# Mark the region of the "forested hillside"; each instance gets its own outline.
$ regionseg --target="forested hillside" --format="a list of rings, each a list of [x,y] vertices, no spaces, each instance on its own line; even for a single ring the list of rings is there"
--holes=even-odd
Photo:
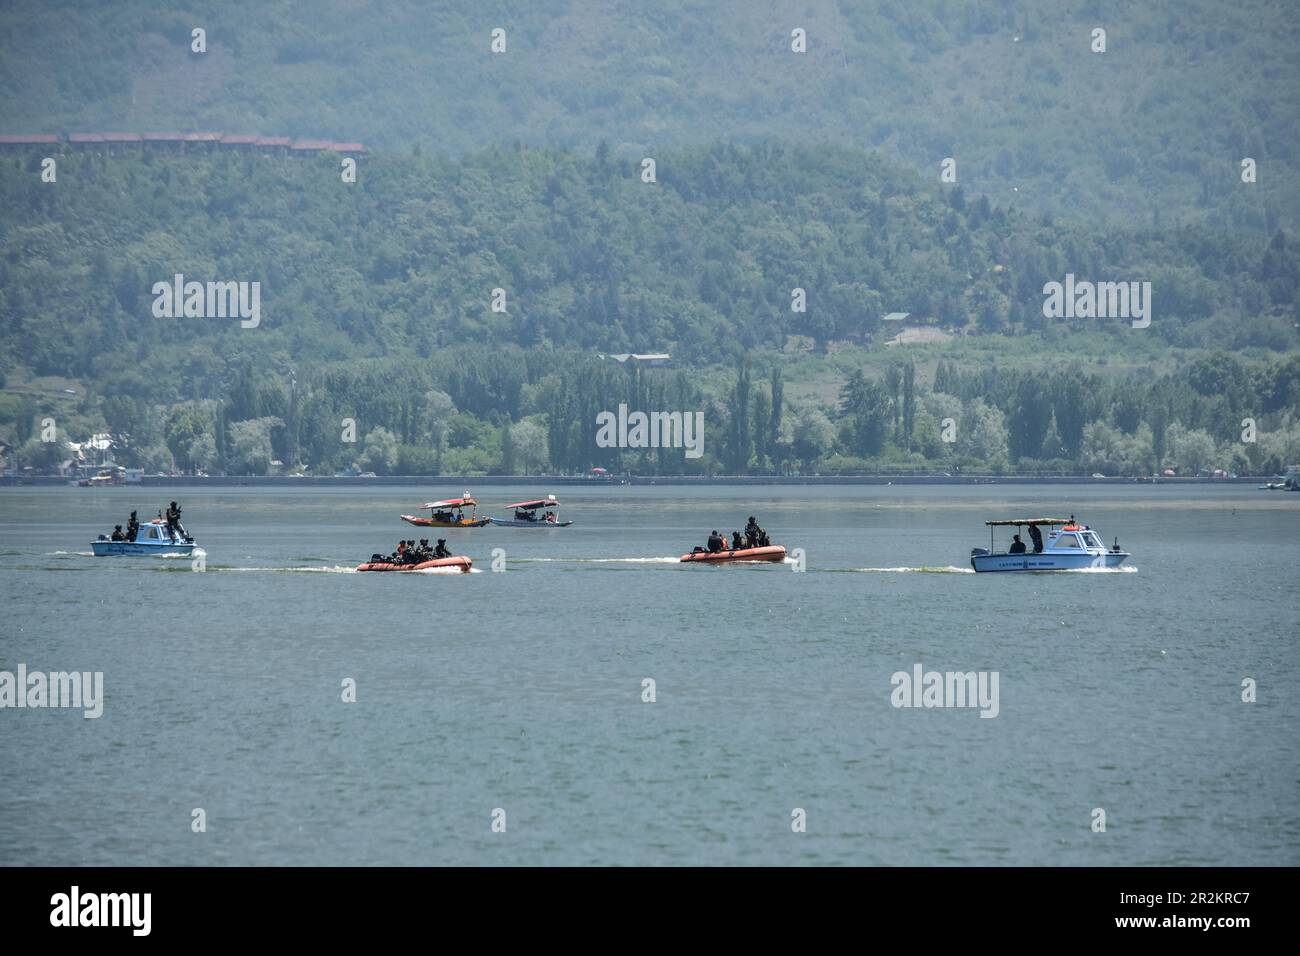
[[[35,435],[41,417],[53,416],[67,438],[112,431],[122,460],[151,468],[265,473],[273,461],[322,472],[354,464],[380,472],[582,471],[594,465],[659,473],[808,472],[888,467],[1080,470],[1144,474],[1159,466],[1271,471],[1300,458],[1300,364],[1296,357],[1300,255],[1290,234],[1236,238],[1201,228],[1153,229],[1073,224],[967,199],[960,187],[922,181],[872,153],[768,143],[662,152],[650,183],[639,165],[600,148],[589,154],[520,148],[492,150],[455,160],[419,154],[363,158],[355,184],[342,181],[338,157],[61,153],[56,183],[42,182],[38,155],[0,158],[0,374],[0,434],[35,468],[59,454]],[[596,447],[594,416],[625,401],[633,408],[705,411],[705,455],[684,461],[680,451],[627,452]],[[1070,274],[1094,281],[1150,281],[1151,320],[1044,318],[1044,285]],[[188,280],[260,283],[260,324],[244,329],[236,318],[156,318],[154,286],[180,273]],[[947,343],[884,345],[903,326],[883,319],[895,311]],[[630,369],[601,354],[668,351],[675,369]],[[1256,419],[1260,440],[1242,442],[1242,417]]]
[[[404,157],[364,159],[358,183],[342,182],[338,159],[72,154],[61,159],[57,184],[42,183],[34,159],[0,159],[0,201],[5,207],[0,275],[5,321],[0,347],[39,373],[101,376],[130,367],[143,348],[173,363],[200,341],[208,363],[245,352],[327,361],[408,351],[423,358],[448,345],[567,347],[609,352],[670,350],[690,364],[722,360],[745,348],[781,347],[789,334],[873,343],[886,313],[901,312],[944,329],[1021,334],[1069,325],[1098,329],[1126,341],[1149,336],[1180,347],[1284,349],[1295,345],[1300,251],[1281,231],[1270,238],[1231,238],[1205,230],[1124,230],[1066,223],[965,200],[960,188],[925,184],[872,156],[838,149],[770,145],[750,149],[722,146],[659,157],[656,184],[642,182],[639,165],[597,153],[595,158],[530,150],[496,150],[457,161]],[[227,321],[158,321],[151,316],[152,285],[179,273],[195,280],[260,281],[262,320],[255,331]],[[1152,282],[1152,321],[1145,330],[1118,319],[1044,319],[1043,286],[1069,274],[1081,279]],[[804,289],[807,311],[794,311],[793,289]],[[504,312],[492,309],[492,289],[504,289]]]
[[[260,0],[193,0],[186,10],[162,10],[151,0],[6,4],[0,11],[0,134],[180,130],[360,140],[378,151],[407,154],[413,144],[454,157],[505,142],[590,152],[604,139],[615,156],[630,160],[705,143],[770,141],[877,149],[937,182],[942,160],[953,157],[959,184],[1004,206],[1139,228],[1197,222],[1219,229],[1271,233],[1300,223],[1295,144],[1300,137],[1300,67],[1294,6],[1282,0],[1053,0],[897,0],[759,4],[738,0],[709,3],[566,0],[458,3],[399,0],[265,3]],[[1240,164],[1247,157],[1257,162],[1258,181],[1244,184]],[[504,29],[504,52],[491,53],[492,30]],[[803,30],[806,52],[794,53],[794,30]],[[194,29],[204,29],[204,53],[194,51]],[[1095,29],[1105,29],[1105,52],[1096,52]]]

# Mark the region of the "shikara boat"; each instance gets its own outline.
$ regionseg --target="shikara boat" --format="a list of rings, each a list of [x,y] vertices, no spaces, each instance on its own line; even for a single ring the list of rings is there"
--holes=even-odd
[[[478,518],[476,514],[477,501],[466,491],[465,496],[422,504],[421,508],[431,510],[430,518],[404,514],[400,516],[403,521],[419,526],[449,528],[477,528],[487,525],[492,520],[488,517]],[[467,518],[463,512],[467,507],[471,512]]]
[[[1131,554],[1120,550],[1117,539],[1112,549],[1107,549],[1096,532],[1072,517],[1068,519],[1033,518],[986,521],[990,529],[990,549],[974,548],[971,552],[971,566],[975,572],[1077,570],[1095,568],[1112,568],[1120,566]],[[1022,543],[1023,550],[994,551],[993,528],[1010,526],[1031,528],[1030,537],[1038,539],[1032,544]],[[1039,528],[1048,528],[1047,540],[1043,542]]]
[[[559,520],[558,513],[560,504],[553,494],[543,498],[506,505],[513,513],[513,519],[490,518],[491,524],[509,527],[540,528],[558,528],[570,526],[573,522],[568,520]]]

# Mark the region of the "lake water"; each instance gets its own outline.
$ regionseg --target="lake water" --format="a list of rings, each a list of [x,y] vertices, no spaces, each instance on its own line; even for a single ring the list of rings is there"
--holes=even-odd
[[[104,672],[104,715],[86,720],[79,710],[0,709],[0,864],[1300,864],[1300,496],[1239,486],[993,487],[484,488],[485,512],[530,493],[557,491],[572,528],[542,531],[490,527],[446,533],[452,549],[475,559],[475,574],[357,574],[348,569],[403,537],[429,536],[396,517],[463,487],[344,489],[0,488],[0,670]],[[1133,570],[1033,575],[969,573],[969,549],[989,544],[984,519],[1073,513],[1133,553]],[[137,509],[148,517],[174,497],[207,557],[203,574],[183,558],[92,558],[87,543]],[[970,708],[894,708],[891,676],[923,670],[998,672],[998,716]],[[675,561],[715,528],[732,531],[752,513],[786,547],[804,549],[806,572],[787,565],[700,567]],[[341,701],[343,679],[356,680],[356,703]],[[1257,702],[1243,703],[1243,679],[1257,681]],[[193,809],[205,810],[206,833],[192,833]],[[1106,832],[1093,832],[1094,808],[1105,809]],[[794,809],[806,812],[806,832],[792,832]],[[643,702],[643,679],[654,679],[655,702]],[[495,809],[504,809],[505,833],[491,830]],[[492,573],[494,548],[507,570]]]

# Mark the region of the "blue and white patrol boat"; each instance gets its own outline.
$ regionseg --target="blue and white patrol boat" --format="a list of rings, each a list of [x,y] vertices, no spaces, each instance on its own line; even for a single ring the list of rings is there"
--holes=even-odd
[[[186,555],[191,554],[196,546],[192,536],[176,534],[170,531],[165,520],[156,519],[140,526],[135,541],[113,540],[102,534],[91,544],[94,556],[175,554]]]
[[[1096,532],[1088,526],[1078,522],[1072,517],[1068,519],[1033,518],[1029,519],[1008,519],[985,522],[990,528],[990,549],[974,548],[971,552],[971,566],[975,572],[1077,570],[1118,568],[1131,554],[1120,550],[1117,539],[1112,548],[1107,549]],[[993,527],[1030,528],[1031,542],[1013,543],[1007,551],[994,551]],[[1047,539],[1043,540],[1040,528],[1047,528]]]

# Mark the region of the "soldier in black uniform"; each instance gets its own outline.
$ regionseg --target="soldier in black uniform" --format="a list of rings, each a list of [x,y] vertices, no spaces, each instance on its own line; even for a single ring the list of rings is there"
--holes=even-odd
[[[1029,534],[1033,544],[1033,553],[1042,553],[1044,545],[1041,533],[1036,525],[1029,525]]]

